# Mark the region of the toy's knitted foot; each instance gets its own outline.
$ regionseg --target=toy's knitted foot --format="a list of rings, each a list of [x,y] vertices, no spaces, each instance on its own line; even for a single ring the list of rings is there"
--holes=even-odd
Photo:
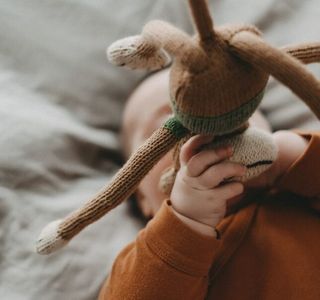
[[[177,171],[173,166],[168,168],[167,168],[161,175],[158,187],[160,191],[162,191],[165,195],[170,196],[173,185],[176,177]]]
[[[126,66],[132,69],[146,69],[153,70],[160,69],[164,67],[170,62],[170,58],[166,52],[162,48],[158,48],[154,45],[144,40],[143,37],[138,35],[125,38],[117,41],[110,45],[107,50],[107,56],[109,61],[114,64],[120,66]]]
[[[246,174],[236,179],[243,182],[256,177],[270,168],[273,163],[276,159],[278,154],[278,148],[274,142],[272,134],[258,128],[250,127],[242,133],[230,137],[226,136],[214,141],[204,148],[214,148],[228,144],[232,145],[234,150],[233,154],[228,160],[245,165],[247,168]]]
[[[50,223],[42,230],[36,243],[36,249],[37,253],[42,254],[49,254],[56,251],[64,246],[68,243],[68,241],[63,239],[59,234],[59,225],[61,224],[62,220],[57,220]]]

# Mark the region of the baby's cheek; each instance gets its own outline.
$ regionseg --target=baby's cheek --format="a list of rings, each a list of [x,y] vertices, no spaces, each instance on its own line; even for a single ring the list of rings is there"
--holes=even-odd
[[[139,189],[144,198],[142,204],[144,206],[143,211],[148,211],[149,216],[153,216],[159,209],[162,203],[166,199],[166,195],[159,189],[159,184],[160,178],[164,170],[172,164],[171,156],[169,152],[168,154],[163,157],[154,167],[148,174],[141,182],[139,186]]]

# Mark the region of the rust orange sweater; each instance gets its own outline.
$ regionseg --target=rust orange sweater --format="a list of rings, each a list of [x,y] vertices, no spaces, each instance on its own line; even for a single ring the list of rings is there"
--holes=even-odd
[[[111,274],[101,290],[99,299],[118,300],[168,300],[172,299],[179,300],[215,299],[222,300],[246,299],[289,300],[320,300],[320,217],[319,213],[320,179],[320,133],[303,134],[310,141],[306,150],[278,181],[276,193],[262,193],[252,202],[237,212],[226,217],[218,226],[221,236],[219,240],[200,235],[192,230],[175,217],[167,201],[157,214],[139,234],[136,241],[127,246],[119,255],[114,264]]]

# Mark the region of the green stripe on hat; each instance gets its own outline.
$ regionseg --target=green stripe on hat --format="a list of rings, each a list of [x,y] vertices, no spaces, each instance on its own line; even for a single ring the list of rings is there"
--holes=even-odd
[[[193,116],[185,113],[178,109],[175,101],[172,101],[173,109],[175,117],[183,126],[187,128],[192,132],[198,134],[225,134],[231,132],[237,128],[246,121],[247,121],[257,108],[261,101],[264,95],[264,88],[260,93],[246,103],[235,109],[219,116],[207,117]]]

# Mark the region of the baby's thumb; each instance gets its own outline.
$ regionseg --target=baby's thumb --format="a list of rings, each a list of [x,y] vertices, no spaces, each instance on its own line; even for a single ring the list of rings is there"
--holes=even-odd
[[[191,158],[192,157],[200,151],[203,146],[213,141],[214,137],[211,135],[195,135],[190,138],[181,148],[180,153],[180,162],[181,166],[186,165]]]

